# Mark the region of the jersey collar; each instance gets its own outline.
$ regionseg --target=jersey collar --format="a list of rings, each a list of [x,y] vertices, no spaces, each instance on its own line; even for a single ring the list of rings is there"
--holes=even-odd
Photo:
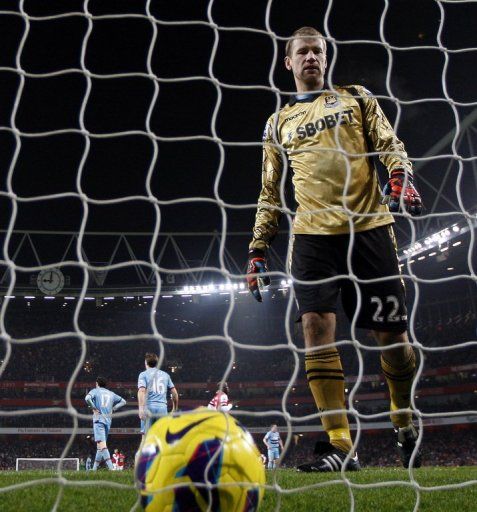
[[[323,92],[327,90],[325,84],[323,89],[306,93],[302,93],[291,95],[288,104],[290,107],[298,103],[308,103],[312,102],[320,96]]]

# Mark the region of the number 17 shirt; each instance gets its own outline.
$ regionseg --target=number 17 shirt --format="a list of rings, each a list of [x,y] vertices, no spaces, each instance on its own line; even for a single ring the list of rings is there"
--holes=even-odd
[[[111,425],[113,407],[123,400],[122,397],[107,389],[102,387],[97,387],[88,392],[85,399],[91,401],[100,414],[94,417],[94,422],[101,422],[109,426]]]

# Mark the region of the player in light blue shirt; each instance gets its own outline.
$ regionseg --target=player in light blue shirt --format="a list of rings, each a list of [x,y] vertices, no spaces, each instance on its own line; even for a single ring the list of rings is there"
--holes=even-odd
[[[157,418],[167,415],[167,399],[170,392],[173,404],[172,412],[177,411],[179,398],[177,391],[168,373],[157,368],[159,358],[157,354],[151,353],[145,354],[145,366],[146,370],[140,373],[138,379],[138,394],[139,416],[141,423],[141,433],[143,437],[151,425]]]
[[[113,469],[109,451],[106,443],[112,420],[112,413],[125,405],[126,401],[121,397],[106,388],[107,381],[102,377],[97,377],[96,382],[96,388],[89,391],[85,398],[86,403],[93,411],[93,423],[94,439],[96,443],[97,449],[95,460],[93,466],[93,471],[97,470],[101,460],[104,460],[109,470]]]
[[[276,463],[280,456],[279,449],[283,450],[283,445],[278,428],[276,424],[272,424],[269,432],[264,436],[263,441],[267,448],[268,452],[268,469],[276,469]]]

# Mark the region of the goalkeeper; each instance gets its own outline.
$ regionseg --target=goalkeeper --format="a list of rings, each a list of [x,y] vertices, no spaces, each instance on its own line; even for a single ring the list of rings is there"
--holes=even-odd
[[[248,286],[256,300],[262,301],[258,280],[260,273],[267,271],[266,251],[277,232],[282,205],[280,188],[284,169],[290,164],[296,207],[294,217],[290,264],[298,310],[297,321],[302,321],[306,350],[305,365],[307,377],[318,411],[344,410],[322,416],[322,422],[331,442],[317,445],[317,460],[297,467],[302,471],[340,471],[353,446],[345,406],[344,377],[339,353],[335,345],[336,310],[339,293],[347,316],[352,319],[357,309],[357,326],[371,330],[382,351],[381,365],[389,387],[391,402],[391,419],[396,432],[396,445],[404,467],[408,467],[418,439],[410,411],[396,411],[410,408],[410,393],[415,370],[415,355],[407,337],[407,316],[404,284],[400,277],[391,213],[405,210],[411,215],[420,215],[422,207],[421,199],[413,184],[412,167],[402,143],[397,137],[375,98],[362,86],[336,86],[332,91],[325,88],[324,77],[327,64],[325,39],[315,28],[303,27],[294,32],[286,47],[285,68],[293,73],[297,92],[281,110],[268,119],[264,134],[262,185],[251,243],[249,247]],[[370,158],[364,154],[376,152],[389,172],[389,180],[382,195],[375,169]],[[359,470],[358,458],[352,453],[345,469]],[[359,302],[353,281],[337,277],[350,274],[359,278]],[[416,451],[414,466],[421,465],[421,455]],[[348,248],[351,243],[351,256],[348,264]],[[385,348],[396,343],[397,348]]]

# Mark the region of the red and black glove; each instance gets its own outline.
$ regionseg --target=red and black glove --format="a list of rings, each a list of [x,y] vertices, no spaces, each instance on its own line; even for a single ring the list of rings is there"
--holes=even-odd
[[[263,250],[253,249],[249,253],[247,272],[247,281],[249,290],[258,302],[262,302],[262,296],[260,292],[259,283],[265,286],[270,285],[270,277],[266,276],[260,277],[260,274],[268,272],[267,264],[265,254]]]
[[[388,204],[389,210],[392,212],[401,212],[401,197],[406,210],[409,213],[413,216],[417,216],[421,214],[422,210],[422,202],[421,197],[413,185],[413,177],[408,172],[407,178],[404,169],[396,169],[391,172],[391,176],[388,182],[383,189],[383,195],[382,204]]]

